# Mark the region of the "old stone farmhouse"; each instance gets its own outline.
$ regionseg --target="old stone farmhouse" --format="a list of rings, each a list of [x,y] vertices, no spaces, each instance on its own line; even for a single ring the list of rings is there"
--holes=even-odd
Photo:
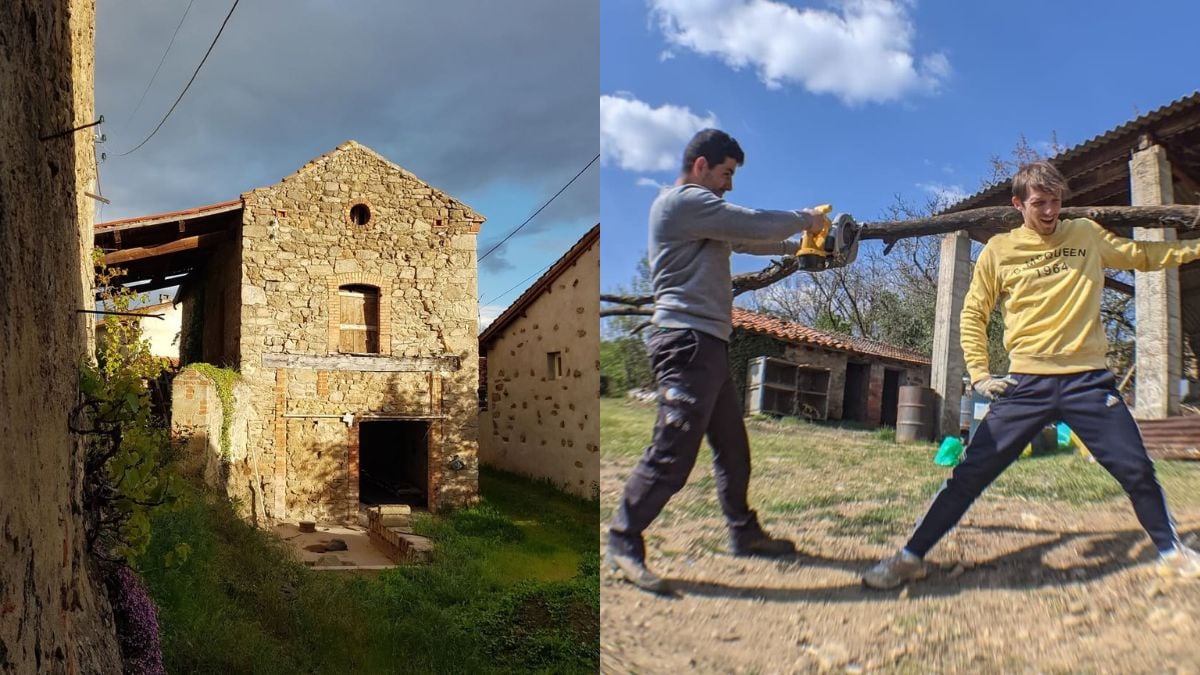
[[[97,225],[96,243],[108,250],[106,263],[127,268],[130,281],[145,281],[150,289],[179,284],[183,308],[180,348],[183,365],[200,361],[239,370],[232,411],[224,409],[210,380],[188,370],[175,381],[172,422],[177,430],[190,429],[210,461],[218,457],[220,483],[257,520],[356,519],[361,503],[404,503],[434,511],[472,503],[478,495],[476,390],[478,378],[476,237],[484,217],[359,143],[348,141],[273,185],[253,189],[230,201],[181,212],[141,217]]]
[[[894,426],[897,421],[900,386],[927,386],[930,374],[930,358],[917,352],[870,340],[827,332],[765,314],[734,307],[733,316],[734,332],[730,344],[732,376],[745,395],[747,412],[802,416],[817,419],[831,419]]]
[[[599,251],[600,225],[594,226],[512,304],[478,337],[483,364],[480,381],[480,459],[484,464],[546,480],[569,493],[596,500],[599,490]]]

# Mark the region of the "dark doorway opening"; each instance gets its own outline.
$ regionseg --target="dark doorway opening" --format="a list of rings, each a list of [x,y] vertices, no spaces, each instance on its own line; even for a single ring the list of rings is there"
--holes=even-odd
[[[419,508],[428,508],[428,454],[429,422],[388,420],[361,423],[359,441],[359,493],[361,502],[368,505],[385,504],[405,504]]]
[[[843,407],[842,420],[864,422],[868,419],[867,410],[867,403],[870,365],[861,363],[847,363],[843,401]]]
[[[897,420],[898,403],[901,371],[885,368],[883,382],[883,388],[881,400],[881,409],[880,424],[895,427]]]

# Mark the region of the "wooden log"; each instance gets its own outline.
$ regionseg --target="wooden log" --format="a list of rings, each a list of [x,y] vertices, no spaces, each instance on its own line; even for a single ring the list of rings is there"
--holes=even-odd
[[[905,238],[943,234],[966,229],[984,228],[991,229],[1013,229],[1023,223],[1021,213],[1011,206],[981,208],[929,217],[899,221],[885,221],[865,224],[862,239],[875,239],[890,242]],[[1118,206],[1064,207],[1059,214],[1062,219],[1089,218],[1107,227],[1176,228],[1182,230],[1200,230],[1200,205],[1168,205],[1164,206]]]

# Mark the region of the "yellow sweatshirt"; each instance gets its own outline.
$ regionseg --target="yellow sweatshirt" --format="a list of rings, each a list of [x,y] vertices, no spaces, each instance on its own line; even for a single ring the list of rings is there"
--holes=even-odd
[[[979,256],[961,314],[961,343],[972,383],[989,375],[986,326],[996,302],[1002,300],[1005,326],[1004,345],[1010,356],[1010,372],[1028,374],[1064,374],[1106,368],[1107,340],[1099,317],[1105,267],[1154,271],[1200,259],[1200,240],[1159,242],[1136,241],[1118,237],[1090,219],[1060,220],[1054,233],[1046,237],[1024,226],[991,238]]]

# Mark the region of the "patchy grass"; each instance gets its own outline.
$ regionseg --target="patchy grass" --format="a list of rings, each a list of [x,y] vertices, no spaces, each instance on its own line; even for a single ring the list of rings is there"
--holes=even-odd
[[[501,473],[485,472],[481,478],[483,503],[445,518],[422,517],[413,525],[438,539],[432,564],[402,567],[371,576],[351,577],[308,570],[271,534],[253,529],[237,519],[226,502],[191,486],[176,507],[155,516],[151,548],[138,562],[160,611],[165,659],[169,673],[251,673],[534,672],[595,672],[598,667],[599,615],[599,561],[595,543],[598,524],[595,503],[569,497],[545,485]],[[181,566],[162,568],[163,554],[180,542],[190,543],[193,554]]]
[[[747,420],[754,464],[750,500],[766,519],[804,513],[817,518],[827,511],[834,515],[836,531],[873,538],[907,531],[952,470],[932,464],[938,446],[931,443],[896,444],[884,430],[841,428],[837,425],[793,419],[779,420],[767,418]],[[983,495],[1082,505],[1127,499],[1117,482],[1099,465],[1070,452],[1019,459]],[[601,403],[601,432],[604,457],[631,466],[649,441],[655,414],[654,405],[604,399]],[[1179,462],[1157,462],[1156,469],[1172,506],[1200,506],[1200,464]],[[667,506],[675,517],[688,514],[720,517],[712,484],[701,482],[712,474],[703,466],[711,461],[703,448],[692,482]]]

